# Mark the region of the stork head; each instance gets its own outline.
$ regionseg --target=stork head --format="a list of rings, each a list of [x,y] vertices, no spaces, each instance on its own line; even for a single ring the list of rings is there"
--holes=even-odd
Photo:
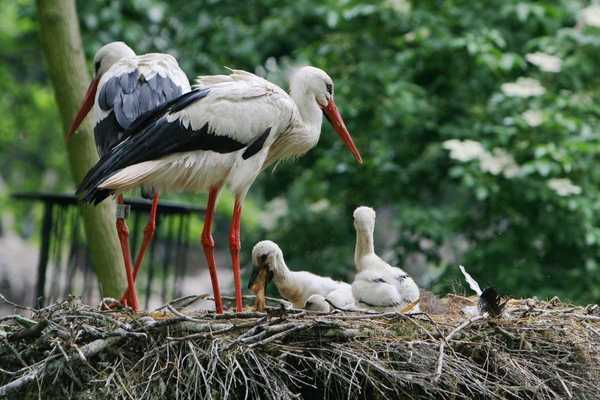
[[[341,115],[338,110],[334,100],[334,86],[333,81],[329,75],[322,70],[311,66],[304,66],[295,71],[290,80],[290,90],[293,95],[297,95],[303,98],[314,99],[323,112],[323,113],[358,162],[362,164],[362,158],[354,143]]]
[[[261,270],[267,270],[265,288],[273,278],[274,274],[278,272],[280,267],[283,262],[283,253],[277,244],[269,240],[265,240],[257,243],[252,250],[252,256],[253,268],[249,282],[248,288],[251,288],[260,274]]]
[[[361,206],[356,208],[353,214],[355,230],[359,231],[373,231],[374,229],[376,214],[373,208]]]
[[[103,74],[113,65],[121,59],[133,57],[137,54],[125,43],[120,41],[112,42],[105,45],[98,49],[94,57],[94,79],[100,79]]]
[[[105,45],[98,50],[94,57],[94,76],[87,90],[80,108],[71,124],[69,129],[65,136],[65,140],[68,141],[78,128],[83,120],[92,108],[99,82],[103,74],[110,69],[111,66],[121,59],[136,56],[135,52],[123,42],[112,42]]]
[[[314,294],[309,297],[305,303],[304,309],[312,311],[323,312],[331,312],[330,306],[326,299],[322,295]]]

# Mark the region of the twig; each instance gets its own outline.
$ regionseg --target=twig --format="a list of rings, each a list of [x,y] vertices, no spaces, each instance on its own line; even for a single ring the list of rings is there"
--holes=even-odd
[[[445,340],[448,342],[457,334],[462,330],[473,323],[483,319],[486,317],[480,315],[472,318],[466,321],[457,327],[446,336]]]
[[[18,331],[11,335],[6,338],[10,341],[15,341],[23,339],[32,338],[37,337],[41,335],[43,330],[47,327],[49,323],[48,320],[43,320],[36,323],[32,326],[26,329]]]
[[[252,348],[270,343],[278,339],[280,339],[288,335],[293,332],[306,328],[309,325],[305,323],[304,324],[300,324],[296,325],[289,329],[279,333],[275,334],[264,339],[256,343],[250,344],[249,347]]]
[[[22,326],[26,328],[30,328],[36,325],[38,323],[35,321],[20,315],[15,315],[14,318],[14,320]]]
[[[59,360],[51,363],[48,366],[42,365],[32,368],[30,372],[19,378],[5,385],[0,387],[0,397],[22,390],[27,385],[37,379],[42,379],[45,375],[49,375],[66,366],[67,361],[63,360]],[[119,336],[121,337],[113,337],[106,339],[98,339],[82,347],[81,352],[87,360],[108,348],[120,342],[125,337]],[[78,360],[78,358],[68,361]]]
[[[571,392],[569,390],[567,386],[563,380],[558,373],[559,372],[556,372],[556,376],[558,380],[563,388],[569,399],[573,398],[573,396]]]
[[[17,304],[7,299],[4,295],[0,294],[0,300],[16,308],[29,311],[33,311],[35,312],[36,310],[32,308]]]
[[[436,371],[434,375],[433,382],[437,384],[441,376],[443,367],[444,351],[446,343],[449,343],[450,340],[462,330],[473,323],[480,320],[486,318],[483,316],[476,316],[464,322],[458,326],[453,330],[444,338],[440,341],[439,348],[439,352]]]
[[[207,332],[201,332],[181,337],[167,337],[166,339],[170,341],[185,341],[195,339],[197,338],[212,337],[215,335],[227,332],[233,329],[235,325],[229,325],[231,326],[214,331],[211,330]]]
[[[206,294],[201,294],[199,295],[189,295],[180,297],[173,300],[155,309],[155,311],[160,311],[171,306],[171,307],[175,305],[184,301],[188,301],[186,303],[181,305],[182,307],[186,307],[198,300],[203,299],[208,299],[208,295]]]
[[[202,320],[200,319],[194,318],[181,313],[182,312],[177,311],[174,307],[169,304],[167,304],[166,307],[171,313],[185,320],[190,321],[197,322]]]

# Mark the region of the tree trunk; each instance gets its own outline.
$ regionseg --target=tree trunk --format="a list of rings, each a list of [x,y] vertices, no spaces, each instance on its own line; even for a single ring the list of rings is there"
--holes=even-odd
[[[86,64],[74,0],[36,0],[40,24],[41,42],[65,132],[78,109],[90,79]],[[126,280],[121,252],[115,227],[115,208],[114,203],[106,201],[98,206],[81,205],[80,209],[83,219],[86,238],[92,264],[98,279],[102,295],[119,298],[126,288]],[[89,121],[84,121],[79,131],[66,146],[72,176],[75,183],[79,183],[90,168],[97,162],[98,158]]]

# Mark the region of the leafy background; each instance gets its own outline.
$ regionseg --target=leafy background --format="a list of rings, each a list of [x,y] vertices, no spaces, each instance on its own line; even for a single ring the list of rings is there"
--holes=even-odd
[[[88,57],[106,41],[125,40],[139,53],[153,51],[173,53],[189,75],[223,73],[223,65],[251,70],[283,84],[287,66],[308,63],[325,69],[336,81],[336,100],[367,163],[358,167],[329,127],[325,127],[319,145],[306,156],[262,175],[253,187],[243,239],[246,264],[253,241],[267,237],[281,244],[289,265],[351,280],[354,237],[351,214],[355,206],[366,204],[378,209],[377,248],[385,258],[407,268],[421,283],[441,293],[460,288],[457,264],[463,264],[482,284],[493,285],[514,296],[560,297],[580,302],[600,302],[600,256],[599,201],[600,173],[596,169],[599,153],[600,5],[571,0],[534,1],[494,0],[480,2],[453,0],[444,1],[260,0],[241,2],[233,0],[175,1],[144,0],[77,2]],[[44,70],[34,4],[31,0],[0,0],[0,196],[1,214],[12,216],[21,235],[35,236],[36,213],[8,200],[11,191],[35,190],[72,191],[52,89]],[[220,211],[228,214],[231,202],[226,195]],[[197,201],[201,197],[186,195],[185,201]]]

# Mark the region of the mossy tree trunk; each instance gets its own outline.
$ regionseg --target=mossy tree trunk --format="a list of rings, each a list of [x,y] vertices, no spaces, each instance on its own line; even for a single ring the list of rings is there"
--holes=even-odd
[[[65,132],[78,109],[90,80],[82,44],[77,13],[74,0],[37,0],[37,10],[40,22],[41,42]],[[114,203],[107,201],[97,207],[82,204],[80,208],[92,264],[98,278],[103,296],[120,297],[126,286],[126,280],[120,248],[114,223]],[[75,183],[79,183],[85,174],[98,159],[89,121],[84,121],[78,133],[66,146],[72,176]]]

